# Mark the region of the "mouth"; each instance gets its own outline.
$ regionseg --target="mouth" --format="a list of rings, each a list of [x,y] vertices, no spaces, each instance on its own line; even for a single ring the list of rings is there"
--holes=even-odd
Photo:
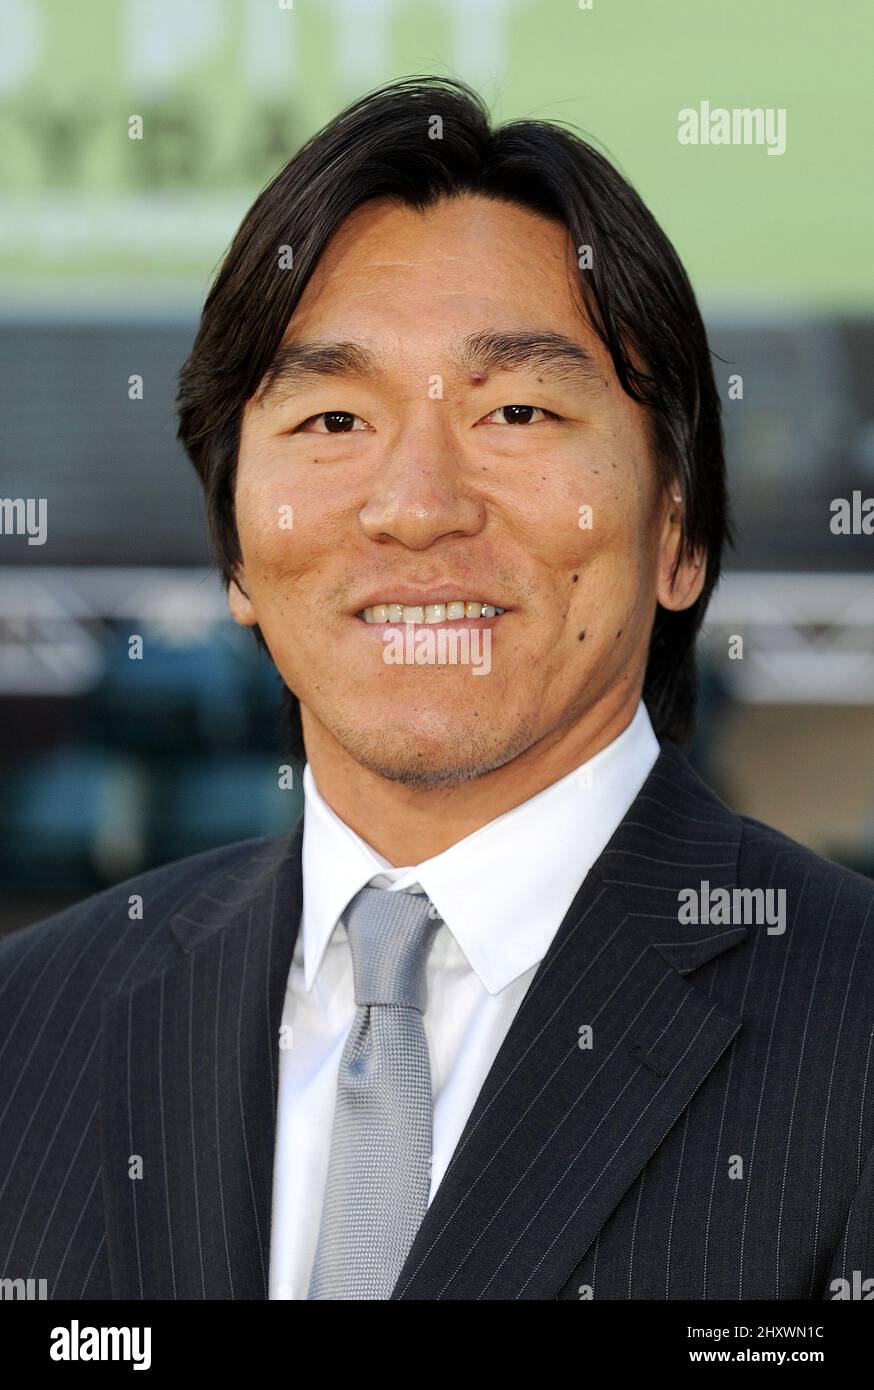
[[[462,598],[422,603],[403,603],[391,597],[360,609],[354,616],[369,625],[437,625],[461,623],[468,625],[479,624],[502,617],[508,610],[480,599],[474,600]]]

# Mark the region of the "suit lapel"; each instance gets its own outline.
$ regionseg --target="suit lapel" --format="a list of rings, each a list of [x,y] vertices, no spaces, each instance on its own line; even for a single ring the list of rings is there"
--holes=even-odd
[[[556,1297],[593,1239],[738,1032],[741,1019],[716,1003],[685,976],[746,936],[746,927],[681,926],[678,920],[678,891],[708,881],[712,888],[734,886],[741,824],[696,776],[677,749],[667,743],[634,803],[585,881],[540,966],[489,1073],[395,1287],[393,1299],[539,1299]]]
[[[240,870],[216,874],[169,924],[183,952],[163,973],[116,997],[104,1011],[101,1116],[108,1241],[114,1297],[132,1299],[267,1299],[279,1032],[283,1000],[301,912],[301,824],[289,835],[265,843]]]

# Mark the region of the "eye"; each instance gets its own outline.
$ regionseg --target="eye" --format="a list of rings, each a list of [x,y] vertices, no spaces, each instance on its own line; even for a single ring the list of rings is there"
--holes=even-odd
[[[310,417],[304,421],[291,432],[343,433],[352,432],[357,429],[366,429],[370,428],[361,418],[351,413],[342,411],[327,411]],[[315,427],[315,422],[323,421],[325,425],[321,428]]]
[[[539,422],[532,418],[537,415],[545,419],[559,420],[560,416],[543,408],[520,404],[512,404],[496,408],[479,423],[492,423],[518,425],[526,425]],[[492,417],[504,413],[505,420],[493,420]]]

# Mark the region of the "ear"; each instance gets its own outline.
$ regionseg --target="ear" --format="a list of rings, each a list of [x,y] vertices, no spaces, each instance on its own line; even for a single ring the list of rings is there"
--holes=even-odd
[[[228,586],[228,605],[231,616],[236,623],[242,626],[254,626],[258,623],[254,607],[244,589],[244,573],[239,566]]]
[[[662,531],[660,543],[657,599],[660,606],[671,611],[679,611],[690,607],[702,593],[706,574],[706,555],[702,548],[691,554],[681,554],[682,528],[684,503],[678,482],[673,481],[664,499]]]

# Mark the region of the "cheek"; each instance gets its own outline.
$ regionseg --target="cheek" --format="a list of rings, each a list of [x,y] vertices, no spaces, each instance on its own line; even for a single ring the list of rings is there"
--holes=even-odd
[[[546,544],[550,565],[561,585],[567,584],[571,599],[590,593],[594,587],[603,590],[607,600],[614,596],[618,601],[641,586],[647,574],[655,569],[657,546],[640,516],[634,497],[612,498],[590,492],[593,500],[568,514],[552,517],[552,524],[546,533]]]
[[[238,476],[235,497],[235,510],[242,557],[247,576],[253,584],[292,580],[300,573],[313,570],[325,556],[340,551],[347,518],[341,517],[339,508],[326,505],[326,498],[309,483],[295,482],[279,469],[264,469],[256,480],[250,468]]]
[[[626,589],[651,588],[656,582],[660,539],[659,518],[655,504],[652,466],[648,460],[632,454],[627,461],[609,464],[607,477],[597,492],[593,510],[591,537],[591,553],[603,557],[613,570],[617,584]]]
[[[604,490],[593,495],[592,515],[583,517],[588,524],[574,533],[558,532],[553,551],[556,602],[562,614],[567,641],[583,662],[603,660],[611,649],[636,643],[641,633],[649,627],[656,595],[658,556],[658,536],[644,509],[637,490],[625,487],[620,496]],[[579,632],[585,631],[585,638],[580,641]]]
[[[645,564],[658,538],[648,519],[652,511],[651,462],[641,454],[639,439],[630,431],[619,428],[590,436],[580,444],[534,460],[522,491],[517,489],[505,512],[515,514],[518,539],[557,570],[567,569],[608,554],[632,558],[646,552]]]
[[[234,505],[237,529],[244,561],[247,571],[270,557],[282,537],[287,537],[288,532],[280,530],[280,508],[284,502],[294,507],[291,497],[286,496],[282,478],[266,447],[248,439],[244,428],[236,474],[234,492]]]

